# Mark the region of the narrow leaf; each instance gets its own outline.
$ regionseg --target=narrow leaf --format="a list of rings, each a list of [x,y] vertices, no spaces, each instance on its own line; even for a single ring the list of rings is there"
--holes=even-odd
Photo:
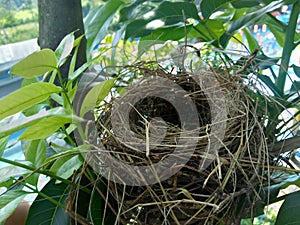
[[[221,38],[221,42],[222,46],[226,46],[232,35],[240,29],[250,25],[254,24],[260,20],[263,16],[269,12],[276,10],[278,8],[284,4],[282,1],[275,1],[262,8],[249,13],[241,18],[236,20],[231,23],[227,31]]]
[[[253,34],[250,32],[248,28],[244,28],[243,30],[247,40],[249,49],[251,52],[255,52],[253,51],[259,48],[259,45],[256,39],[257,38],[254,38]]]
[[[33,53],[13,66],[11,73],[12,74],[24,77],[25,78],[31,78],[37,76],[42,75],[47,72],[53,71],[56,67],[57,63],[57,60],[54,52],[50,49],[44,49]]]
[[[42,82],[39,83],[34,83],[24,87],[8,95],[2,99],[0,99],[0,121],[8,116],[9,116],[24,110],[49,98],[49,96],[53,93],[57,93],[61,91],[61,89],[53,84]]]
[[[121,5],[124,4],[121,0],[108,0],[104,5],[97,8],[89,13],[84,22],[85,24],[85,32],[87,40],[87,53],[91,52],[94,48],[94,47],[100,43],[107,33],[108,27],[113,18],[113,17],[118,10]]]
[[[92,88],[85,97],[82,103],[80,110],[80,114],[81,118],[85,113],[95,108],[96,105],[105,99],[105,98],[109,93],[114,84],[115,79],[111,79],[101,82]]]
[[[4,137],[0,138],[0,156],[1,158],[8,142],[9,138],[9,136]]]
[[[74,32],[71,33],[65,36],[58,46],[55,51],[56,57],[58,60],[58,66],[61,66],[65,61],[65,60],[70,54],[73,48],[74,41],[75,39]]]

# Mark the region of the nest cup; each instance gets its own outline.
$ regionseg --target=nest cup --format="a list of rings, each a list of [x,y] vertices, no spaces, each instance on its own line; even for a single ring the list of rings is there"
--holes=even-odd
[[[207,94],[209,90],[204,90],[197,80],[200,76],[186,72],[168,72],[156,66],[136,66],[126,67],[126,72],[141,78],[121,96],[106,103],[105,110],[99,110],[98,126],[101,142],[109,154],[120,162],[135,166],[150,166],[159,162],[174,154],[178,145],[178,138],[191,137],[191,130],[187,130],[182,123],[181,118],[174,104],[168,100],[175,96],[164,83],[157,82],[155,87],[161,90],[165,97],[145,95],[153,90],[153,86],[146,85],[150,78],[158,77],[166,79],[182,88],[181,94],[190,98],[196,108],[196,128],[193,128],[193,141],[192,151],[188,151],[189,146],[184,146],[185,151],[175,157],[187,157],[186,163],[179,165],[175,163],[176,173],[166,176],[161,171],[157,171],[156,183],[146,184],[143,175],[137,177],[125,170],[116,183],[109,179],[105,180],[109,188],[110,201],[118,207],[116,213],[120,224],[239,224],[242,217],[255,215],[253,210],[260,200],[259,194],[264,183],[265,165],[267,161],[267,151],[263,129],[263,121],[256,113],[258,106],[248,93],[248,88],[237,75],[204,70],[200,72],[203,79],[213,76],[218,83],[218,88],[209,91],[221,93],[224,97],[221,109],[227,110],[212,113],[211,97]],[[118,107],[112,107],[117,103],[131,101],[135,103],[127,111],[128,117],[122,119],[122,114],[118,114]],[[222,122],[221,131],[213,128],[215,122],[214,117],[223,114],[224,118]],[[218,149],[213,149],[212,138],[218,136],[215,132],[223,132],[222,140],[216,139]],[[126,185],[125,179],[134,179],[142,185]],[[120,115],[117,124],[113,124],[115,119],[113,113]],[[111,173],[122,168],[115,165],[109,172]],[[143,92],[135,88],[143,83]],[[166,169],[165,174],[171,173],[172,168]],[[121,134],[122,138],[116,137]],[[154,129],[150,127],[154,124]]]

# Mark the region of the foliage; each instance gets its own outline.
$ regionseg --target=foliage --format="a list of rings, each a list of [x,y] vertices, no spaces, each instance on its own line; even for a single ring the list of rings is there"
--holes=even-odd
[[[33,193],[39,194],[30,211],[28,224],[35,224],[50,221],[42,224],[62,224],[69,219],[64,210],[73,216],[77,213],[69,204],[68,193],[74,189],[74,184],[79,185],[77,190],[93,197],[90,201],[89,213],[81,215],[82,220],[92,220],[97,224],[102,224],[102,218],[98,216],[99,209],[95,205],[103,196],[81,184],[80,168],[85,167],[84,160],[81,152],[86,146],[76,144],[73,134],[75,127],[80,128],[81,118],[74,115],[72,103],[78,87],[76,81],[83,71],[94,64],[110,50],[110,64],[118,61],[116,54],[120,47],[126,51],[137,46],[137,60],[148,54],[150,48],[155,44],[169,44],[172,40],[185,47],[185,41],[193,46],[201,42],[205,46],[195,52],[206,58],[205,65],[216,66],[211,58],[226,60],[225,68],[240,68],[241,64],[246,66],[239,73],[250,84],[262,85],[261,91],[248,91],[255,101],[267,109],[260,113],[267,118],[265,127],[267,140],[271,144],[291,131],[279,117],[286,109],[294,108],[299,109],[298,81],[292,82],[292,87],[285,89],[289,73],[290,54],[300,42],[300,36],[295,31],[300,8],[300,0],[263,1],[225,0],[219,1],[215,0],[191,1],[164,1],[150,0],[121,1],[108,0],[90,12],[85,19],[85,24],[89,61],[74,72],[76,54],[70,54],[80,43],[80,38],[74,40],[74,34],[67,35],[55,52],[47,49],[34,53],[14,66],[12,70],[13,74],[25,78],[27,84],[17,91],[0,100],[1,121],[0,140],[0,161],[10,163],[9,168],[0,169],[0,174],[14,167],[14,171],[1,179],[0,187],[6,187],[8,191],[1,195],[1,223],[7,218],[26,195]],[[293,183],[300,187],[299,176],[282,172],[285,178],[275,180],[261,193],[262,203],[261,208],[270,203],[285,199],[275,225],[286,224],[287,219],[291,223],[299,223],[299,217],[288,214],[299,210],[299,193],[294,193],[286,197],[277,198],[279,191]],[[267,57],[250,30],[255,23],[265,23],[283,48],[281,59]],[[92,109],[95,102],[103,100],[108,94],[115,83],[115,79],[109,79],[99,84],[98,89],[92,89],[83,101],[80,116]],[[12,161],[1,156],[8,146],[8,137],[17,131],[23,131],[18,141],[25,140],[25,161]],[[248,54],[232,56],[226,48],[231,41],[238,39],[241,30],[245,33],[247,42],[244,46]],[[286,4],[292,5],[292,13],[288,24],[283,23],[270,13]],[[67,82],[61,79],[60,68],[68,58],[72,58]],[[39,173],[53,178],[43,190],[38,190],[37,183]],[[10,190],[11,187],[26,187],[31,191]],[[38,216],[40,209],[49,209],[48,215]],[[92,52],[99,48],[100,56],[92,59]],[[293,65],[294,73],[300,78],[299,66]],[[60,87],[52,84],[56,77],[60,78]],[[275,73],[274,66],[280,62],[280,71]],[[17,113],[21,116],[16,121],[13,116]],[[276,170],[271,178],[278,177]],[[98,179],[92,175],[92,182]],[[41,81],[35,79],[42,75]],[[30,110],[30,115],[23,115]]]

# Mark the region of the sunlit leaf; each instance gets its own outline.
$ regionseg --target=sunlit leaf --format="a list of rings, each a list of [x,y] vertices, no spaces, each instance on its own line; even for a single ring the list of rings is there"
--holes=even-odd
[[[23,168],[12,165],[8,165],[0,169],[0,183],[7,180],[12,177],[18,177],[23,175],[29,172],[29,171]],[[27,165],[31,165],[30,163],[26,162],[22,162],[22,163]]]
[[[248,28],[244,28],[243,30],[247,40],[248,46],[250,51],[252,52],[260,47],[259,46],[259,45],[257,41],[253,35],[249,30]]]
[[[50,116],[50,117],[42,119],[35,124],[29,127],[20,135],[19,140],[31,140],[44,139],[51,135],[52,134],[60,128],[66,124],[71,123],[72,123],[72,118],[70,118],[62,116]]]
[[[43,110],[32,116],[28,117],[23,117],[16,119],[18,120],[12,120],[8,125],[7,123],[1,124],[0,129],[0,138],[4,137],[13,133],[17,131],[35,124],[42,119],[46,118],[50,116],[56,115],[57,116],[66,114],[64,109],[59,107],[60,108],[54,108],[47,111]]]
[[[72,32],[63,38],[63,39],[58,46],[55,51],[56,57],[58,60],[58,66],[61,66],[65,61],[65,60],[70,54],[73,48],[74,41],[75,39],[74,32]]]
[[[80,116],[82,117],[87,112],[94,109],[97,104],[98,103],[104,100],[105,98],[109,93],[114,84],[115,79],[111,79],[101,82],[95,86],[88,92],[83,101],[80,110]]]
[[[44,73],[53,71],[56,67],[57,63],[57,60],[54,52],[50,49],[44,49],[39,51],[35,52],[28,56],[24,59],[19,62],[12,67],[11,74],[17,75],[26,78],[31,78],[36,76],[43,75]]]
[[[194,27],[188,35],[188,36],[192,38],[194,37],[198,37],[205,41],[209,42],[213,40],[217,40],[224,34],[225,30],[223,23],[222,21],[217,20],[207,19],[209,20],[201,21]]]
[[[17,207],[28,193],[20,190],[12,190],[5,193],[0,196],[0,223],[4,223],[9,216],[14,212]]]
[[[204,18],[209,18],[211,14],[218,10],[225,4],[234,1],[232,0],[202,0],[200,4],[200,7],[202,14]]]
[[[123,1],[119,0],[109,0],[103,5],[91,11],[85,19],[84,24],[85,22],[85,32],[87,40],[87,52],[89,53],[102,41],[106,34],[109,26],[115,14],[118,10],[119,7],[123,4],[124,4]]]
[[[275,10],[285,4],[284,3],[284,2],[279,1],[275,1],[258,10],[251,9],[254,11],[249,13],[248,13],[244,16],[243,17],[232,22],[227,30],[227,31],[221,38],[221,42],[222,46],[226,46],[231,36],[235,33],[240,29],[245,27],[256,23],[257,22],[267,13]]]
[[[74,170],[77,170],[82,164],[82,160],[81,160],[79,155],[73,155],[73,154],[69,156],[63,156],[55,161],[55,162],[50,169],[50,171],[57,175],[57,176],[67,179],[72,176]]]
[[[42,82],[38,83],[34,83],[27,86],[23,87],[1,99],[0,100],[0,120],[8,116],[12,115],[16,113],[24,110],[49,98],[49,96],[53,93],[57,93],[61,91],[61,88],[58,87],[53,84]]]
[[[176,2],[162,1],[162,3],[153,11],[153,15],[146,19],[137,19],[128,24],[126,28],[125,35],[125,39],[138,37],[142,37],[148,35],[149,35],[153,32],[154,33],[159,29],[167,29],[171,26],[178,26],[179,23],[183,23],[185,18],[187,19],[191,18],[197,20],[199,20],[198,12],[195,4],[186,2]],[[181,34],[183,37],[184,33]],[[164,31],[165,35],[167,33]],[[168,35],[170,36],[170,32]]]

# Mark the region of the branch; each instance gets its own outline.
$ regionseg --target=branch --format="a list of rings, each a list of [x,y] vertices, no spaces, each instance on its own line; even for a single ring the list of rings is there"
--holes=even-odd
[[[289,138],[275,143],[270,145],[269,149],[269,153],[272,153],[279,154],[294,150],[294,149],[299,148],[300,148],[300,136],[294,136],[296,137]]]

